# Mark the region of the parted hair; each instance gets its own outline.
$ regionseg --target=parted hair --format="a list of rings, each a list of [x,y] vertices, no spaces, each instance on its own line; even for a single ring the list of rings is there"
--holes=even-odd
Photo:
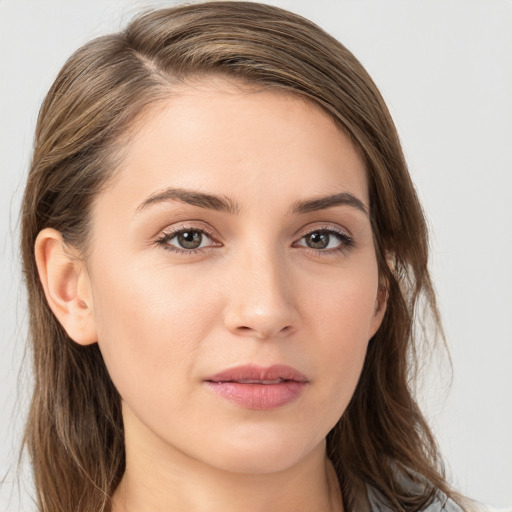
[[[21,247],[30,314],[29,334],[35,383],[23,442],[31,458],[40,512],[98,512],[111,510],[111,497],[125,470],[125,457],[121,400],[108,374],[97,344],[84,347],[72,342],[47,305],[38,275],[34,255],[35,238],[47,226],[59,231],[66,242],[87,256],[90,210],[94,198],[103,191],[122,162],[128,134],[142,116],[171,95],[176,84],[216,76],[256,87],[286,91],[322,107],[348,136],[365,162],[369,189],[371,222],[380,275],[389,300],[381,327],[369,343],[362,374],[348,408],[327,437],[327,449],[340,481],[346,512],[354,509],[356,493],[369,484],[379,491],[394,511],[418,511],[429,504],[439,490],[456,500],[460,499],[446,482],[438,447],[413,395],[420,358],[443,335],[428,267],[428,235],[424,215],[409,175],[397,132],[383,99],[367,72],[348,49],[310,21],[276,7],[249,2],[209,2],[148,11],[135,18],[121,32],[99,37],[82,46],[67,60],[43,102],[37,123],[33,155],[23,202]],[[420,483],[413,494],[407,480]],[[420,326],[428,323],[430,337]]]

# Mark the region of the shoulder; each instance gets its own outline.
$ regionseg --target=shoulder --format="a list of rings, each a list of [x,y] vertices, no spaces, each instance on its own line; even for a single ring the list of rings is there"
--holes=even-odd
[[[476,504],[472,504],[471,511],[464,509],[459,505],[449,498],[442,492],[438,492],[434,500],[425,508],[420,512],[512,512],[512,511],[498,511]],[[369,485],[368,487],[368,506],[367,510],[370,512],[396,512],[389,505],[380,493]]]
[[[449,498],[447,498],[442,494],[440,499],[434,502],[426,508],[424,512],[512,512],[512,509],[498,509],[484,505],[474,501],[467,501],[467,506],[462,507]]]
[[[437,488],[434,499],[425,507],[417,512],[512,512],[512,508],[498,509],[488,506],[482,504],[464,497],[460,496],[461,504],[457,503],[443,492]],[[372,486],[367,484],[366,487],[367,494],[366,498],[361,501],[365,506],[359,510],[366,512],[397,512],[382,494]],[[425,480],[418,476],[414,479],[409,476],[403,471],[398,471],[398,478],[405,489],[412,495],[422,496],[425,491]]]

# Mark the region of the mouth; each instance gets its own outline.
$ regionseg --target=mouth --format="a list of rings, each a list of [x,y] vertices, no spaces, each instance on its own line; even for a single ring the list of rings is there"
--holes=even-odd
[[[279,384],[288,380],[289,379],[284,379],[278,378],[280,379],[269,380],[247,379],[240,379],[238,380],[236,379],[224,381],[225,382],[234,382],[242,384],[255,384],[270,385]],[[222,381],[211,381],[214,382],[224,382]]]
[[[243,384],[266,384],[270,385],[279,384],[284,381],[309,382],[306,376],[291,366],[277,364],[269,367],[262,367],[254,365],[250,365],[240,366],[228,369],[206,378],[205,380],[211,382],[235,382]]]
[[[282,365],[275,365],[268,367],[262,367],[250,365],[232,368],[213,375],[204,380],[205,386],[221,397],[242,408],[257,410],[270,410],[287,405],[299,398],[306,388],[309,382],[305,375],[290,366]]]

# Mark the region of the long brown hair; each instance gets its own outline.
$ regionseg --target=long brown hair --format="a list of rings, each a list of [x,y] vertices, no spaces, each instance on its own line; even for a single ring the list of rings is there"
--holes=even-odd
[[[426,223],[404,160],[396,129],[377,87],[355,57],[341,44],[311,22],[276,7],[244,2],[214,2],[150,11],[133,20],[124,31],[95,39],[75,52],[62,69],[42,105],[36,131],[34,153],[22,208],[22,239],[23,269],[28,291],[35,386],[24,439],[32,460],[39,507],[42,512],[109,511],[110,499],[123,474],[125,465],[123,427],[119,396],[108,375],[97,345],[81,347],[69,338],[48,307],[38,276],[33,252],[37,232],[49,226],[61,232],[65,241],[86,253],[89,230],[88,221],[92,201],[104,188],[123,159],[123,140],[137,119],[159,100],[168,97],[176,83],[203,76],[218,75],[257,86],[288,91],[321,106],[349,136],[365,161],[369,185],[371,220],[380,273],[389,298],[383,323],[370,343],[361,377],[349,406],[327,438],[327,450],[337,472],[347,510],[352,510],[356,491],[368,483],[381,492],[394,510],[415,511],[427,505],[439,490],[457,499],[446,483],[436,443],[414,399],[413,390],[423,337],[429,345],[435,339],[419,336],[414,317],[429,314],[433,326],[441,327],[428,268],[428,245]],[[403,482],[407,479],[422,483],[415,494]]]

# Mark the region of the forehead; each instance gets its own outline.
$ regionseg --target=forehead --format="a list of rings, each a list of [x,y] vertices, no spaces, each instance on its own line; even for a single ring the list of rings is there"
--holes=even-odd
[[[296,95],[275,89],[257,89],[253,87],[242,86],[218,79],[181,86],[167,99],[152,106],[138,122],[132,131],[125,149],[123,161],[108,194],[121,196],[134,210],[145,196],[167,187],[188,188],[235,198],[237,202],[257,204],[263,197],[267,203],[276,200],[284,205],[306,196],[321,195],[346,191],[358,195],[364,203],[368,204],[366,173],[362,159],[349,139],[326,112],[315,104]]]

